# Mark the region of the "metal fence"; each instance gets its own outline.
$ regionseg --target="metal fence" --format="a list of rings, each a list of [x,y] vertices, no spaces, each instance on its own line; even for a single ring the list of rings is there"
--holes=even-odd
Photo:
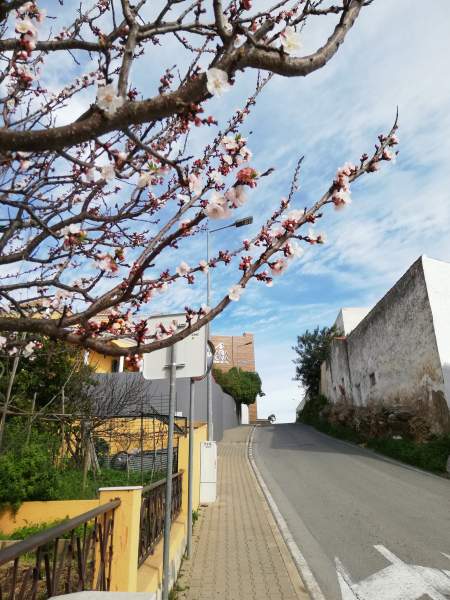
[[[164,527],[166,479],[143,488],[142,493],[140,524],[139,554],[138,561],[139,566],[144,562],[149,555],[153,554],[156,545],[163,535]],[[183,472],[181,471],[172,475],[172,497],[171,516],[172,522],[179,515],[182,505],[182,482]]]
[[[110,584],[113,543],[114,511],[120,504],[120,500],[115,500],[82,514],[63,523],[11,545],[0,551],[0,598],[11,600],[44,600],[53,596],[86,590],[109,591]]]
[[[123,452],[112,456],[105,456],[102,460],[102,466],[109,468],[121,470],[127,470],[133,472],[155,473],[160,472],[165,472],[167,469],[167,459],[168,455],[167,448],[157,450],[131,454]],[[175,474],[178,470],[178,447],[174,447],[173,452],[173,471]]]

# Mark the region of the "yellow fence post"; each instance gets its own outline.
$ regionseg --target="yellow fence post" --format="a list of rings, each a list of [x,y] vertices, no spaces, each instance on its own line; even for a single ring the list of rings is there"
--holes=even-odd
[[[141,501],[142,495],[142,486],[132,486],[128,487],[119,487],[99,488],[100,501],[100,505],[117,498],[121,500],[120,506],[116,509],[114,517],[113,546],[113,553],[111,571],[110,591],[131,592],[137,592],[138,553],[139,545]]]

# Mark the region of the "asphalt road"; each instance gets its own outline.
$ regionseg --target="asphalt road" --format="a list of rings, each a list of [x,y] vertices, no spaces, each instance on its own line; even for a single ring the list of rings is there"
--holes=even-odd
[[[256,463],[292,534],[327,600],[337,600],[353,597],[342,592],[337,576],[335,558],[340,559],[354,582],[361,582],[371,575],[370,589],[363,598],[413,600],[429,597],[411,584],[416,574],[412,571],[403,591],[393,592],[396,585],[401,587],[403,574],[399,565],[399,571],[384,573],[386,579],[393,578],[392,588],[388,585],[389,592],[377,592],[378,579],[375,574],[391,564],[373,545],[381,545],[405,563],[446,570],[450,575],[450,558],[446,558],[442,553],[450,554],[450,481],[389,460],[369,451],[340,441],[320,433],[310,427],[298,424],[282,424],[257,428],[254,436],[253,449]],[[441,578],[442,589],[447,590],[442,580],[448,574],[441,571],[433,574]]]

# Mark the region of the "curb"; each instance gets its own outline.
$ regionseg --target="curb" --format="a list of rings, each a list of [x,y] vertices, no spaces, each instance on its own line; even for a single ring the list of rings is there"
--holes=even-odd
[[[253,426],[247,441],[247,455],[253,471],[259,485],[270,508],[273,517],[277,525],[281,535],[288,549],[301,578],[312,600],[326,600],[314,576],[293,537],[284,518],[281,513],[262,476],[256,464],[253,454],[253,437],[256,426]]]

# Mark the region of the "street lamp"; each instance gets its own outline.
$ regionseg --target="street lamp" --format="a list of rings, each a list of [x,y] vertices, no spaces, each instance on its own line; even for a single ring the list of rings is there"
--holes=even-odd
[[[209,370],[207,377],[207,425],[208,441],[213,441],[212,407],[212,370]],[[225,229],[233,227],[242,227],[253,223],[253,216],[249,216],[244,218],[238,219],[232,223],[212,230],[206,229],[207,238],[206,259],[208,266],[209,264],[210,255],[209,242],[209,234]],[[211,306],[211,280],[210,269],[207,270],[207,305]],[[210,334],[210,326],[208,322],[206,333],[206,339],[209,340]]]

